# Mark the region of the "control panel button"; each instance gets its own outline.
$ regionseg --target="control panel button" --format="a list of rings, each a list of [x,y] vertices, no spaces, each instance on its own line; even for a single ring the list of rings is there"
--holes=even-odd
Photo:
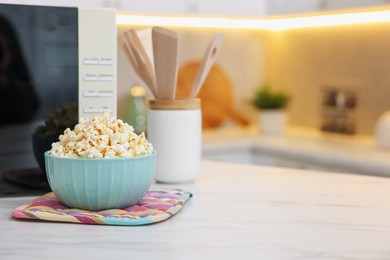
[[[111,109],[105,108],[101,108],[103,109],[99,109],[99,112],[104,113],[106,112],[111,113]]]
[[[111,58],[83,58],[83,64],[86,65],[113,65],[113,59]]]
[[[98,96],[101,97],[112,97],[113,95],[113,91],[99,91]]]
[[[95,65],[100,63],[98,62],[100,62],[98,58],[84,58],[83,60],[83,64],[88,65]]]
[[[99,93],[95,91],[86,91],[88,92],[84,92],[83,95],[85,97],[98,97],[99,95]]]
[[[100,74],[98,78],[100,81],[113,81],[113,75],[105,74]]]
[[[112,65],[113,63],[113,59],[109,58],[100,58],[99,63],[101,65]]]
[[[99,77],[95,74],[86,74],[83,78],[84,81],[95,81],[99,80]]]
[[[91,107],[87,108],[86,107],[83,111],[85,112],[83,113],[99,113],[100,112],[99,109]]]

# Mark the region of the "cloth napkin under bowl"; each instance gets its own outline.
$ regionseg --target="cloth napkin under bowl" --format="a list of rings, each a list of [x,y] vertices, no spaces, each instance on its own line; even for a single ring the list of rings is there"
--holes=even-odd
[[[150,224],[160,222],[169,218],[178,213],[187,201],[192,197],[192,193],[175,189],[168,189],[164,190],[149,190],[137,204],[126,208],[118,209],[111,209],[99,211],[91,211],[74,208],[70,208],[61,203],[52,192],[46,194],[36,199],[13,210],[12,215],[14,218],[62,222],[67,222],[87,224],[114,225],[132,226]]]

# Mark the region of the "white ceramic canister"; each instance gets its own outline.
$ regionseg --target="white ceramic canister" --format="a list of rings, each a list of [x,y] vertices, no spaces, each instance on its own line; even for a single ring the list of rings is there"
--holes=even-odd
[[[148,139],[152,144],[158,153],[157,159],[156,176],[156,181],[164,183],[182,183],[194,181],[200,172],[202,127],[201,108],[201,101],[198,99],[180,99],[176,100],[149,100],[148,127]]]

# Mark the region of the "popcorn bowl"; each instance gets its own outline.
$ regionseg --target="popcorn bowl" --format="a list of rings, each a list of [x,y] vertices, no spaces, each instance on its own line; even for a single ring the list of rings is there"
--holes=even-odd
[[[58,199],[64,204],[70,207],[88,210],[99,210],[117,208],[124,208],[136,204],[144,195],[148,190],[155,176],[157,151],[155,151],[150,155],[141,156],[132,158],[109,158],[97,159],[71,158],[52,156],[48,150],[45,154],[45,162],[46,172],[50,187]]]

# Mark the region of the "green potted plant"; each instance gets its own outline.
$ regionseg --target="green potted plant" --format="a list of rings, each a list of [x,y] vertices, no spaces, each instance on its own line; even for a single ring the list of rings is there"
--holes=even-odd
[[[287,116],[286,109],[291,100],[290,94],[282,91],[276,91],[272,90],[269,84],[265,84],[258,89],[257,89],[252,100],[251,99],[251,103],[259,112],[259,125],[260,129],[263,134],[268,134],[279,135],[284,132],[285,125],[287,121]]]

